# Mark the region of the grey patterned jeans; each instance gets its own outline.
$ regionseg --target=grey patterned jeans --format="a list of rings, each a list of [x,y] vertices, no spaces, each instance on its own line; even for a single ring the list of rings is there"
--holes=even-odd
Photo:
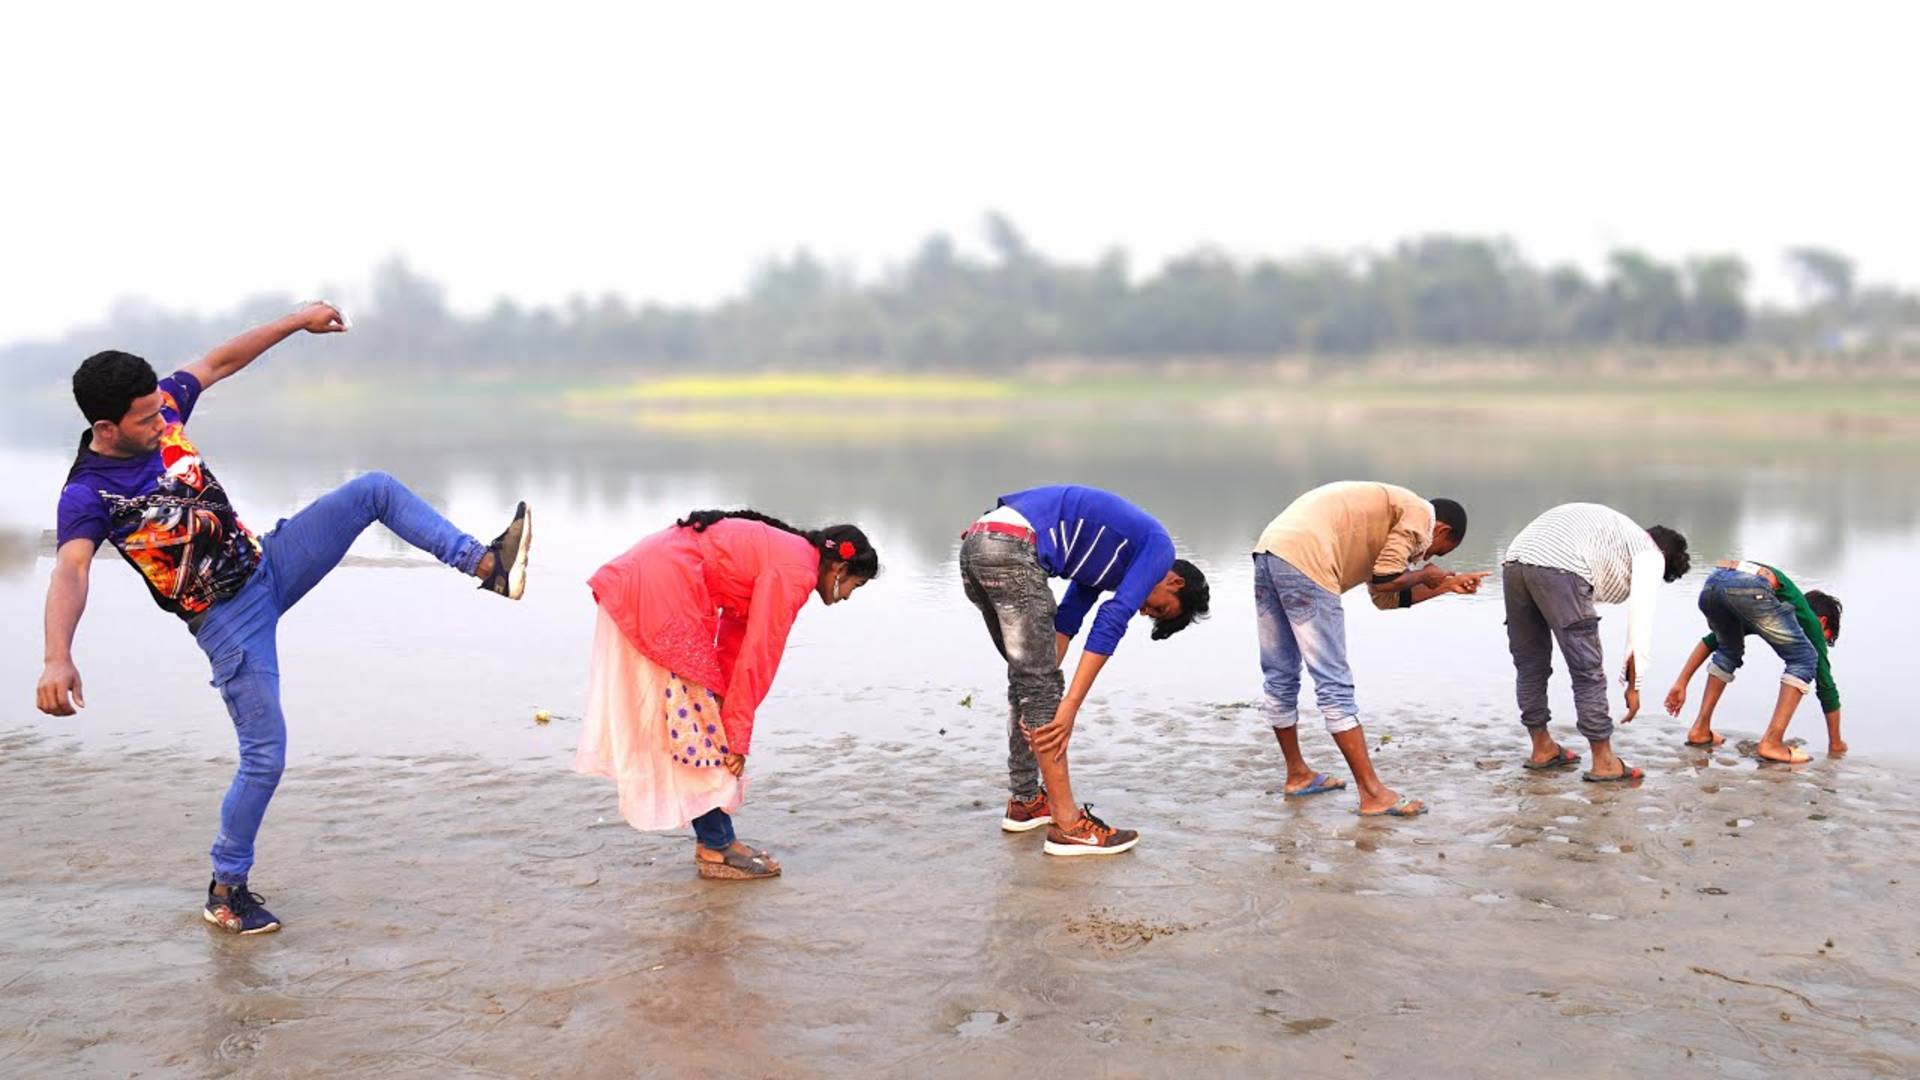
[[[1013,798],[1025,801],[1041,791],[1036,760],[1022,730],[1042,726],[1053,719],[1064,693],[1064,679],[1056,660],[1055,603],[1047,571],[1039,564],[1033,544],[1012,535],[979,531],[963,540],[960,551],[960,570],[966,597],[980,609],[994,644],[1008,664],[1009,701],[1008,750],[1009,788]]]

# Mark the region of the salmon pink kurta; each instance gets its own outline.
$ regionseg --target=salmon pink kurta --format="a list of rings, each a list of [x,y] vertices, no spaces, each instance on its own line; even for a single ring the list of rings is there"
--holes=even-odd
[[[769,690],[793,621],[817,583],[819,557],[804,538],[754,522],[727,518],[700,532],[677,526],[648,537],[598,571],[589,581],[599,606],[586,711],[575,769],[615,780],[621,815],[637,829],[681,828],[712,810],[735,811],[744,799],[746,782],[723,767],[725,754],[749,752],[755,711]]]
[[[726,518],[699,532],[689,527],[672,527],[647,537],[600,569],[589,581],[597,603],[637,651],[685,681],[708,689],[721,698],[721,719],[730,752],[749,754],[755,713],[772,685],[793,621],[818,584],[820,554],[803,537],[753,521]]]

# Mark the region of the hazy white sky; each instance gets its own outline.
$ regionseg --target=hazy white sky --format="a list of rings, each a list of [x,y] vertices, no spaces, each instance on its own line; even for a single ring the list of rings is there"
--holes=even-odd
[[[612,290],[633,297],[705,302],[740,288],[758,258],[803,244],[873,273],[940,228],[973,239],[983,210],[1002,208],[1048,253],[1080,259],[1119,243],[1144,267],[1205,242],[1245,255],[1381,245],[1426,230],[1509,234],[1530,257],[1598,263],[1608,247],[1632,243],[1664,256],[1734,250],[1750,259],[1767,294],[1786,295],[1780,249],[1812,241],[1854,254],[1864,279],[1920,284],[1914,57],[1920,10],[1905,4],[1616,3],[1211,5],[1203,4],[338,4],[271,10],[265,4],[33,4],[11,8],[0,26],[0,340],[55,332],[127,295],[209,309],[261,290],[354,292],[375,262],[396,251],[449,286],[456,306],[477,309],[501,293],[536,302]]]

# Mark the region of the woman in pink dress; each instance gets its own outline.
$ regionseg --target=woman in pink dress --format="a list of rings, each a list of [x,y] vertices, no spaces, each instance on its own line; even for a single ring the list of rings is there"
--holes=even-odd
[[[598,609],[586,719],[574,768],[615,780],[622,817],[639,830],[694,827],[697,865],[702,878],[751,879],[778,876],[781,867],[771,856],[736,840],[730,815],[742,802],[755,713],[771,686],[793,621],[811,594],[829,606],[846,599],[879,572],[877,555],[864,533],[852,524],[805,531],[753,511],[695,511],[603,566],[590,580]]]

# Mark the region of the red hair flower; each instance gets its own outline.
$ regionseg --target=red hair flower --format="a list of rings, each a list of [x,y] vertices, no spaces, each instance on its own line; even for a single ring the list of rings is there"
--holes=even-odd
[[[850,560],[855,554],[856,550],[854,545],[849,541],[842,540],[839,544],[837,550],[839,557],[843,560]]]

